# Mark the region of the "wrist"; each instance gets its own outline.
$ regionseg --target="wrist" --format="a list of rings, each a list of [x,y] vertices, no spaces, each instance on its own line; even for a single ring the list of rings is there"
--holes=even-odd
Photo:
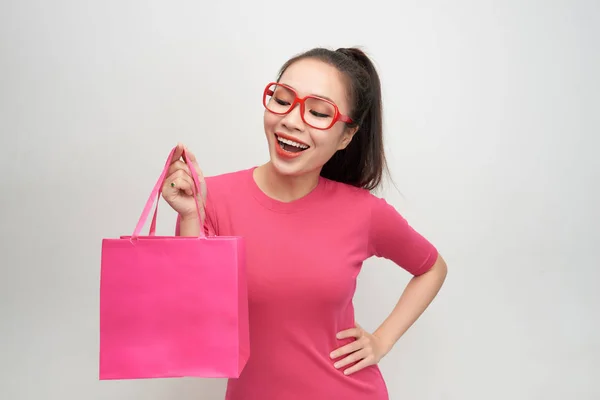
[[[395,345],[396,341],[392,338],[386,335],[385,336],[385,332],[377,331],[372,334],[379,339],[381,345],[383,346],[385,354],[386,354],[392,350]]]
[[[180,221],[183,222],[187,223],[188,222],[197,222],[198,220],[198,215],[195,213],[192,213],[188,214],[180,214]]]

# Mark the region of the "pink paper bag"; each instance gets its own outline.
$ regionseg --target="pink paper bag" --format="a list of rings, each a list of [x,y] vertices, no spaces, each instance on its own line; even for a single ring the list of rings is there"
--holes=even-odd
[[[245,247],[242,237],[206,236],[203,228],[199,237],[156,236],[154,232],[157,212],[156,207],[149,235],[139,236],[155,200],[157,208],[161,188],[174,153],[173,148],[132,235],[102,241],[100,297],[100,345],[99,376],[101,380],[182,377],[220,378],[238,378],[249,357],[248,307],[245,266]],[[183,153],[195,183],[195,193],[199,193],[204,184]],[[202,215],[198,206],[198,216]]]

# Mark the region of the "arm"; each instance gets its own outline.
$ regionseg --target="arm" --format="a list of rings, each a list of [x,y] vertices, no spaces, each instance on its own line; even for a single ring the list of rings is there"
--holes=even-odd
[[[348,375],[356,372],[370,365],[376,364],[391,351],[395,344],[423,313],[438,293],[447,275],[447,265],[439,254],[432,268],[423,274],[414,276],[408,284],[392,312],[375,332],[371,334],[358,325],[354,328],[343,331],[337,335],[337,339],[355,338],[356,340],[332,352],[331,358],[336,358],[347,355],[345,358],[335,363],[335,368],[342,368],[356,361],[356,364],[344,370],[344,374]]]
[[[411,327],[427,308],[439,291],[444,282],[447,275],[447,267],[445,262],[442,257],[438,255],[438,257],[432,268],[423,274],[413,277],[408,284],[395,307],[389,316],[375,332],[373,335],[380,339],[383,346],[383,352],[387,354],[404,333]]]
[[[405,289],[394,309],[377,330],[372,334],[358,326],[341,332],[337,335],[337,339],[356,338],[356,340],[332,352],[331,358],[345,357],[334,364],[335,368],[342,368],[352,363],[357,363],[343,371],[347,374],[351,374],[380,361],[393,347],[400,338],[415,322],[430,304],[439,291],[447,275],[447,266],[435,247],[411,227],[408,223],[394,208],[381,199],[372,200],[370,227],[368,241],[369,254],[388,259],[411,273],[413,277]]]

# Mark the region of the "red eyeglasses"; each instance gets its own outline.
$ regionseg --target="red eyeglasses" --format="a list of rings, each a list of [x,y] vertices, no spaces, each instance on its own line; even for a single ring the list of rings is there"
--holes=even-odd
[[[303,98],[300,98],[294,89],[284,84],[272,82],[267,85],[264,91],[263,98],[263,104],[268,111],[275,114],[282,115],[289,113],[298,104],[300,104],[302,120],[308,125],[316,129],[325,130],[331,128],[336,122],[341,121],[345,123],[352,123],[353,121],[350,117],[341,114],[336,104],[326,99],[310,95]]]

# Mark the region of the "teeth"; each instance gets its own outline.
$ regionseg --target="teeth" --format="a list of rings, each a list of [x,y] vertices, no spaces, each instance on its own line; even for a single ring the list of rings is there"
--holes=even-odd
[[[301,144],[288,139],[282,138],[278,136],[278,141],[286,144],[292,146],[294,146],[301,149],[307,149],[308,147],[307,145]]]

